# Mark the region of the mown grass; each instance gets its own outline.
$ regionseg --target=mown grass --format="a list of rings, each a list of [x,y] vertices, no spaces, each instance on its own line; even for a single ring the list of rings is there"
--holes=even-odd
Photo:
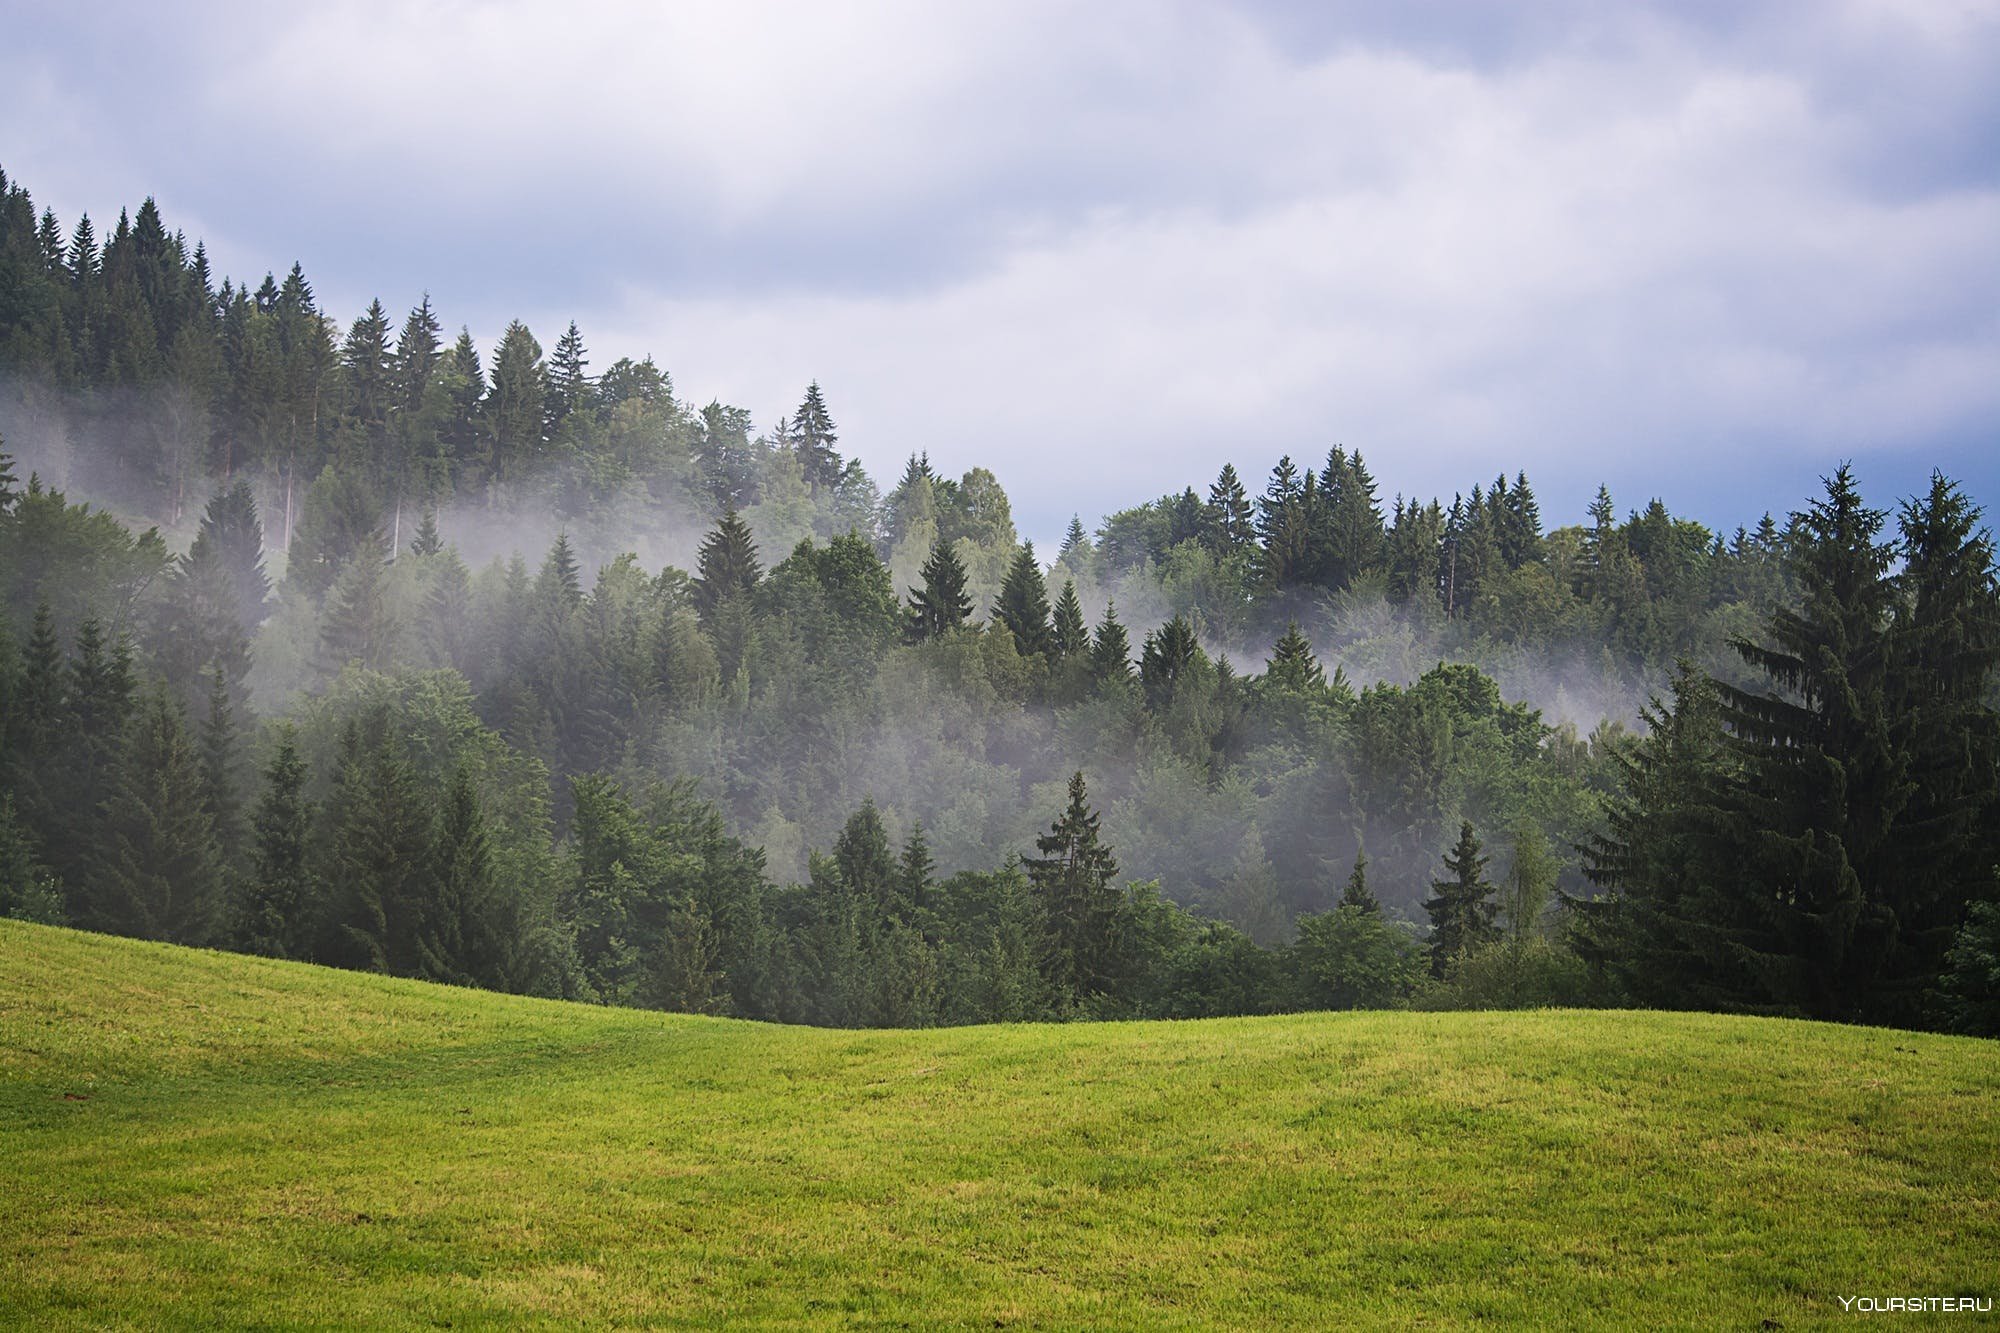
[[[860,1033],[797,1029],[540,1002],[0,922],[0,1323],[128,1327],[727,1323],[1108,1327],[1441,1325],[1803,1327],[1842,1321],[1841,1294],[2000,1294],[2000,1046],[1990,1042],[1765,1020],[1628,1013],[1307,1015],[1270,1019]]]

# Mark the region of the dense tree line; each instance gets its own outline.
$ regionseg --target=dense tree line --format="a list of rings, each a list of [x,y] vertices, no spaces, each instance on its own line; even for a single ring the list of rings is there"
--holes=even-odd
[[[516,323],[485,364],[468,334],[449,347],[426,298],[395,333],[378,302],[340,336],[303,278],[222,286],[149,202],[100,245],[86,220],[69,232],[0,180],[0,354],[16,423],[61,422],[121,508],[155,515],[165,538],[0,466],[0,911],[468,984],[826,1023],[909,1023],[1034,1016],[1248,1012],[1317,1004],[1645,1001],[1990,1028],[1994,991],[1993,565],[1977,512],[1947,483],[1905,508],[1894,544],[1842,472],[1823,503],[1724,538],[1653,503],[1622,518],[1603,492],[1581,525],[1546,530],[1528,477],[1503,475],[1451,502],[1381,501],[1361,455],[1335,446],[1318,472],[1281,459],[1254,498],[1230,466],[1214,482],[1070,530],[1051,564],[1019,539],[999,479],[978,467],[953,480],[916,456],[887,495],[847,457],[821,386],[761,434],[741,408],[685,406],[650,360],[594,374],[574,324],[549,355]],[[468,564],[463,545],[537,511],[563,524],[543,553]],[[707,535],[652,564],[621,546],[645,514]],[[1573,717],[1608,718],[1586,735],[1516,700],[1532,683]],[[1641,687],[1671,689],[1635,737],[1615,717]]]

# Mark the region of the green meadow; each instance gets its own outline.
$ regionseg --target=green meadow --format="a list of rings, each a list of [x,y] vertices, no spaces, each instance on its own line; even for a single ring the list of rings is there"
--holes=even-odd
[[[1238,1020],[864,1032],[793,1028],[536,1001],[0,921],[0,1324],[63,1327],[699,1324],[1081,1327],[1408,1326],[1808,1327],[1844,1322],[1841,1295],[2000,1295],[2000,1047],[1992,1042],[1764,1019],[1620,1012],[1326,1014]]]

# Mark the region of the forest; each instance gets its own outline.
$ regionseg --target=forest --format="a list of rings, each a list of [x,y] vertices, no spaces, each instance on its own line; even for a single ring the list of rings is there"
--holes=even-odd
[[[886,489],[842,449],[830,394],[817,383],[759,427],[748,408],[687,400],[651,358],[597,367],[575,323],[548,350],[518,321],[485,350],[420,297],[399,324],[378,299],[342,329],[298,266],[253,285],[222,278],[149,199],[100,237],[87,215],[68,225],[0,175],[0,915],[509,991],[842,1027],[1259,1013],[1325,1008],[1586,1005],[1713,1009],[2000,1034],[2000,592],[1981,508],[1948,477],[1882,508],[1837,461],[1819,493],[1727,532],[1601,491],[1578,522],[1547,524],[1525,471],[1500,468],[1449,498],[1382,497],[1359,448],[1218,476],[1070,529],[1049,560],[1020,538],[1000,476],[983,466],[949,477],[920,453]]]

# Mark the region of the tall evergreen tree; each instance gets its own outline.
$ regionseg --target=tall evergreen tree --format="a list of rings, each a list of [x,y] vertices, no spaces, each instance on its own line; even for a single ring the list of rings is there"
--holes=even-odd
[[[307,857],[313,813],[302,792],[307,770],[298,750],[296,729],[288,722],[279,729],[277,746],[265,775],[265,786],[254,815],[255,842],[251,871],[235,927],[237,945],[251,952],[282,958],[305,957],[311,937],[312,882]]]
[[[704,541],[698,553],[697,575],[692,586],[692,600],[704,626],[712,627],[718,612],[726,603],[747,598],[762,577],[756,548],[749,529],[735,509],[726,509],[716,529]]]
[[[952,543],[939,538],[921,570],[922,587],[910,589],[909,639],[917,642],[939,637],[965,624],[972,610],[972,601],[966,591],[967,573]]]
[[[1009,566],[992,613],[993,621],[1011,633],[1017,651],[1025,658],[1047,656],[1053,646],[1046,584],[1031,543],[1021,545]]]
[[[1067,806],[1047,834],[1036,838],[1039,857],[1023,857],[1022,864],[1044,909],[1047,926],[1044,960],[1044,974],[1054,988],[1074,1001],[1108,990],[1121,981],[1117,928],[1122,899],[1114,883],[1119,868],[1112,849],[1101,842],[1100,817],[1089,805],[1084,776],[1079,770],[1069,782]]]
[[[1209,491],[1208,507],[1213,519],[1215,544],[1220,551],[1229,552],[1246,549],[1257,537],[1253,508],[1234,466],[1226,463]]]
[[[86,908],[77,923],[93,930],[192,945],[206,945],[216,938],[223,921],[221,877],[212,821],[204,797],[200,758],[188,736],[178,704],[156,689],[141,703],[134,721],[130,747],[116,774],[113,797],[106,803],[103,836],[93,849]]]
[[[834,425],[818,384],[813,381],[792,419],[791,446],[798,455],[804,479],[815,495],[833,488],[840,479],[845,464],[834,447],[837,440]]]
[[[1089,657],[1091,678],[1101,687],[1109,683],[1126,684],[1132,677],[1131,651],[1127,632],[1116,616],[1115,602],[1108,602],[1105,613],[1094,633]]]
[[[1497,938],[1495,926],[1497,911],[1493,885],[1484,878],[1487,862],[1470,821],[1463,821],[1457,843],[1444,859],[1447,878],[1433,882],[1434,895],[1423,903],[1433,929],[1429,951],[1432,976],[1444,978],[1453,960]]]
[[[1074,579],[1065,579],[1063,589],[1056,602],[1051,615],[1051,645],[1054,657],[1058,660],[1078,659],[1087,652],[1090,646],[1090,635],[1084,619]]]

